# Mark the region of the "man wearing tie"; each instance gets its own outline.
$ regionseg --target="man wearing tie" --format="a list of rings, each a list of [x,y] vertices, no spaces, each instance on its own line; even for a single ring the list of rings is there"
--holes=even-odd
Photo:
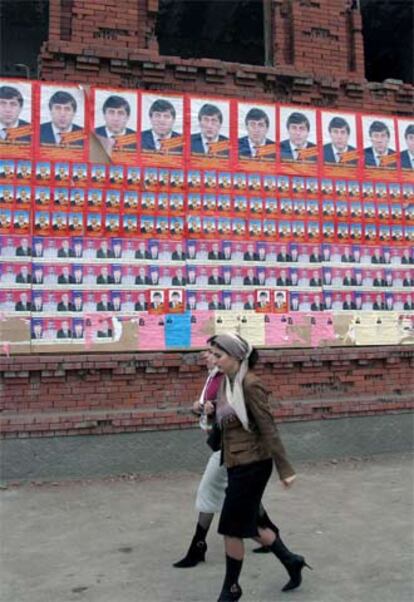
[[[229,139],[219,133],[223,123],[223,115],[220,109],[215,105],[206,102],[201,108],[198,114],[198,120],[200,132],[191,135],[191,153],[195,155],[204,155],[214,157],[228,158],[229,154],[228,148],[223,149],[218,151],[214,151],[214,145],[219,142],[223,142]]]
[[[141,150],[148,152],[162,152],[164,142],[170,139],[180,137],[179,133],[173,130],[176,117],[176,110],[172,103],[167,100],[162,99],[158,99],[150,105],[149,113],[149,117],[151,125],[151,129],[142,131],[141,136]],[[167,154],[181,154],[183,149],[182,145],[170,149]]]
[[[274,161],[275,157],[275,153],[267,154],[261,157],[261,149],[266,146],[274,144],[274,141],[270,140],[267,136],[270,124],[268,115],[261,108],[251,108],[248,112],[245,118],[245,124],[247,132],[247,136],[239,138],[238,142],[239,158],[260,158],[267,161]]]
[[[341,117],[333,117],[328,126],[329,135],[331,139],[331,143],[325,144],[323,148],[324,163],[333,164],[343,164],[347,166],[356,166],[358,161],[357,158],[346,160],[344,154],[350,151],[355,151],[355,147],[349,145],[348,142],[350,134],[350,127],[347,121]]]
[[[401,169],[414,169],[414,124],[409,124],[405,130],[404,134],[405,142],[406,140],[407,149],[401,152],[400,155]]]
[[[51,97],[49,101],[49,106],[51,121],[41,124],[40,129],[40,143],[50,145],[64,145],[70,147],[83,147],[84,142],[82,137],[71,142],[65,143],[65,136],[70,133],[83,131],[81,127],[73,123],[74,118],[77,110],[77,104],[75,98],[69,93],[65,91],[57,91]]]
[[[308,118],[302,113],[298,112],[294,112],[289,115],[286,125],[289,137],[288,139],[282,141],[280,145],[281,160],[285,162],[300,161],[305,161],[315,163],[317,160],[317,152],[307,157],[303,156],[302,152],[308,149],[317,147],[316,145],[308,141],[308,138],[310,130],[310,123]]]
[[[118,144],[122,150],[132,151],[136,150],[136,142],[129,143],[124,146],[121,144],[123,136],[135,135],[136,131],[126,126],[130,117],[131,111],[130,105],[126,99],[117,95],[111,95],[106,98],[102,108],[105,125],[96,128],[95,133],[99,136],[106,138],[111,141],[112,148],[117,148]]]
[[[18,144],[28,144],[31,140],[31,135],[27,133],[26,127],[22,132],[21,136],[18,135],[18,128],[22,128],[30,123],[18,118],[23,108],[23,97],[21,93],[17,88],[10,86],[0,86],[0,144],[12,141]]]
[[[391,167],[395,168],[396,164],[396,160],[389,161],[385,158],[391,155],[395,155],[395,151],[389,147],[390,139],[391,135],[388,127],[383,121],[376,120],[371,123],[369,130],[369,135],[372,146],[368,147],[364,149],[365,167]]]

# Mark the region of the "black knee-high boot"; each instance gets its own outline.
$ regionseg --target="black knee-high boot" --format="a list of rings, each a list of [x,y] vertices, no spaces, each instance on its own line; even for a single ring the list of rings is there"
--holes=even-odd
[[[311,569],[311,568],[306,562],[303,556],[292,553],[285,545],[277,534],[275,541],[269,547],[286,569],[290,578],[289,582],[282,588],[282,591],[288,591],[296,588],[300,586],[302,579],[302,571],[305,566]]]
[[[198,522],[197,524],[196,531],[194,535],[187,553],[185,557],[181,560],[173,564],[174,567],[179,568],[190,568],[196,566],[200,562],[205,561],[205,556],[207,549],[207,545],[205,540],[208,529],[203,528]]]
[[[260,526],[264,528],[269,528],[275,533],[278,538],[279,534],[279,529],[271,520],[263,506],[261,505],[259,510],[260,518]],[[267,546],[259,546],[261,547],[254,548],[252,552],[259,554],[265,554],[270,553],[271,549]]]
[[[226,573],[221,593],[217,602],[234,602],[240,599],[242,595],[242,591],[238,583],[238,581],[242,567],[243,560],[239,560],[226,555]]]

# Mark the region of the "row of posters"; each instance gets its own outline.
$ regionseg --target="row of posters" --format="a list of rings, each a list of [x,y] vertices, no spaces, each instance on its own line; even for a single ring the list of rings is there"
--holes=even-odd
[[[306,173],[316,175],[322,167],[327,174],[357,174],[361,170],[380,178],[401,169],[402,177],[410,178],[414,168],[414,124],[413,119],[379,115],[369,115],[258,102],[245,102],[219,97],[208,97],[92,87],[87,90],[81,86],[2,79],[0,83],[0,142],[3,156],[12,157],[23,154],[29,159],[34,148],[40,158],[67,158],[89,159],[89,135],[95,135],[115,161],[135,162],[140,157],[144,162],[172,165],[193,163],[202,166],[243,166],[247,169],[267,169],[278,166],[284,173]]]
[[[6,354],[15,343],[53,351],[60,344],[81,343],[86,350],[105,342],[113,350],[203,346],[207,334],[237,328],[258,344],[279,345],[359,344],[354,341],[396,343],[412,338],[414,303],[414,126],[413,119],[185,94],[176,94],[0,79],[0,341]],[[107,162],[97,162],[91,151],[96,142],[106,151]]]

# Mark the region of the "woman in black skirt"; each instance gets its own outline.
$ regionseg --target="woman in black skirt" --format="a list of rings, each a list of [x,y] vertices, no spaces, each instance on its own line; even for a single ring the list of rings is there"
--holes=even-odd
[[[217,531],[224,536],[226,557],[226,574],[218,602],[237,601],[243,594],[238,582],[244,556],[244,538],[254,538],[272,551],[285,567],[290,578],[283,591],[294,589],[300,585],[302,568],[307,565],[303,557],[289,551],[280,538],[279,533],[269,528],[261,519],[259,509],[263,493],[272,471],[273,460],[281,481],[287,488],[295,480],[295,473],[288,460],[272,416],[266,389],[251,370],[257,361],[258,353],[241,337],[231,332],[212,337],[209,341],[217,368],[226,375],[220,386],[217,399],[216,419],[222,430],[222,457],[228,473],[228,485]]]

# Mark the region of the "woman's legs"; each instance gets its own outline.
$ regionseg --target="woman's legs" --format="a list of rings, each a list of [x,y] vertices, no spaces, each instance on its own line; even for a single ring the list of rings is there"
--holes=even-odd
[[[206,537],[215,513],[220,511],[224,498],[227,481],[227,473],[225,468],[220,463],[220,452],[215,452],[210,457],[204,472],[198,488],[196,502],[196,507],[199,511],[198,519],[195,532],[186,556],[172,565],[177,568],[190,568],[195,566],[200,562],[204,561],[207,548]]]
[[[278,527],[272,522],[261,502],[259,509],[259,526],[262,528],[269,528],[274,531],[275,534],[278,535],[279,531]],[[270,550],[268,546],[261,546],[252,550],[255,553],[263,554],[270,553]]]
[[[288,591],[296,588],[300,586],[302,579],[302,571],[305,566],[311,568],[306,562],[303,556],[292,553],[284,544],[280,537],[279,532],[277,534],[269,528],[262,529],[263,528],[258,527],[259,537],[255,539],[265,546],[269,547],[270,551],[274,553],[288,572],[290,579],[281,590],[284,591]]]
[[[179,561],[173,564],[174,567],[179,568],[190,568],[205,560],[205,554],[207,549],[206,536],[212,521],[214,517],[214,513],[199,513],[196,529],[188,551],[185,557]]]
[[[217,602],[228,602],[237,600],[242,596],[242,591],[238,583],[238,581],[242,567],[244,555],[244,544],[243,539],[228,536],[224,536],[224,541],[226,557],[226,572],[221,592]]]

